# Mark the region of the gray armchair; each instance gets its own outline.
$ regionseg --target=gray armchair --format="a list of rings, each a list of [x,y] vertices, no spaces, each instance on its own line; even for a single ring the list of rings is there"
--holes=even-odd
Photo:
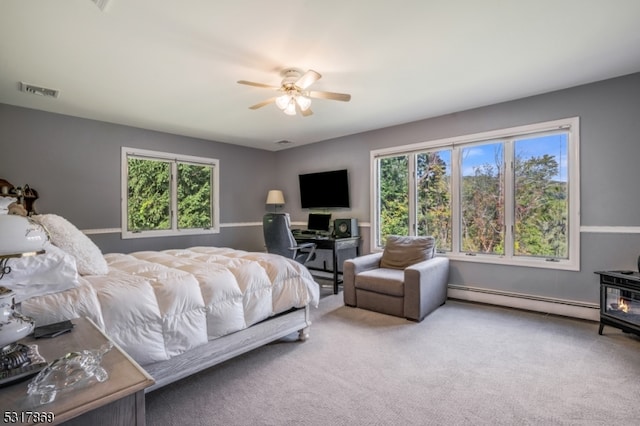
[[[435,241],[433,237],[411,237],[389,236],[384,253],[375,253],[344,261],[343,270],[344,303],[348,306],[356,307],[405,318],[410,320],[421,321],[430,313],[446,302],[449,270],[449,258],[435,257]]]
[[[264,215],[263,220],[263,230],[266,248],[268,253],[278,254],[295,260],[303,264],[315,258],[315,253],[316,245],[313,243],[308,243],[298,244],[295,239],[290,229],[290,221],[288,213],[269,213]]]

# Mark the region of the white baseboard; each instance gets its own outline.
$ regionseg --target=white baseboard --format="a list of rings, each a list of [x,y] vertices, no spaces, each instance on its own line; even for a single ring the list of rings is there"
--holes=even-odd
[[[527,310],[570,317],[594,321],[599,322],[599,305],[558,299],[548,298],[473,287],[469,287],[454,285],[449,285],[448,292],[448,297],[454,299],[483,303]]]

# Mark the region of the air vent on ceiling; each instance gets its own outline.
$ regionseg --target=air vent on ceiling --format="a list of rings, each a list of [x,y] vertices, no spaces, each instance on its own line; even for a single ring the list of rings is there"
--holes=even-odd
[[[109,1],[110,0],[91,0],[101,9],[99,10],[104,11]]]
[[[21,82],[21,91],[32,94],[41,96],[57,98],[59,94],[58,90],[37,86],[23,82]]]

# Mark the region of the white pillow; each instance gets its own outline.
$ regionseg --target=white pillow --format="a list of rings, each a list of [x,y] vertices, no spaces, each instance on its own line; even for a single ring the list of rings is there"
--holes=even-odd
[[[72,224],[64,218],[54,214],[32,215],[33,220],[41,224],[46,229],[49,234],[51,243],[60,248],[75,258],[78,272],[81,275],[103,275],[108,273],[108,265],[99,248],[83,233]]]
[[[29,298],[63,291],[78,286],[78,276],[75,259],[69,254],[47,242],[43,247],[45,253],[40,255],[8,259],[7,266],[11,267],[11,272],[3,276],[1,284],[14,291],[16,302],[20,302]]]

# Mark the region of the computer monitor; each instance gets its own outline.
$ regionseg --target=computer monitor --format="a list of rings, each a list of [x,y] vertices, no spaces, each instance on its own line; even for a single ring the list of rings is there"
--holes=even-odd
[[[308,221],[307,228],[308,230],[324,232],[328,232],[330,228],[331,214],[309,213],[308,217]]]

